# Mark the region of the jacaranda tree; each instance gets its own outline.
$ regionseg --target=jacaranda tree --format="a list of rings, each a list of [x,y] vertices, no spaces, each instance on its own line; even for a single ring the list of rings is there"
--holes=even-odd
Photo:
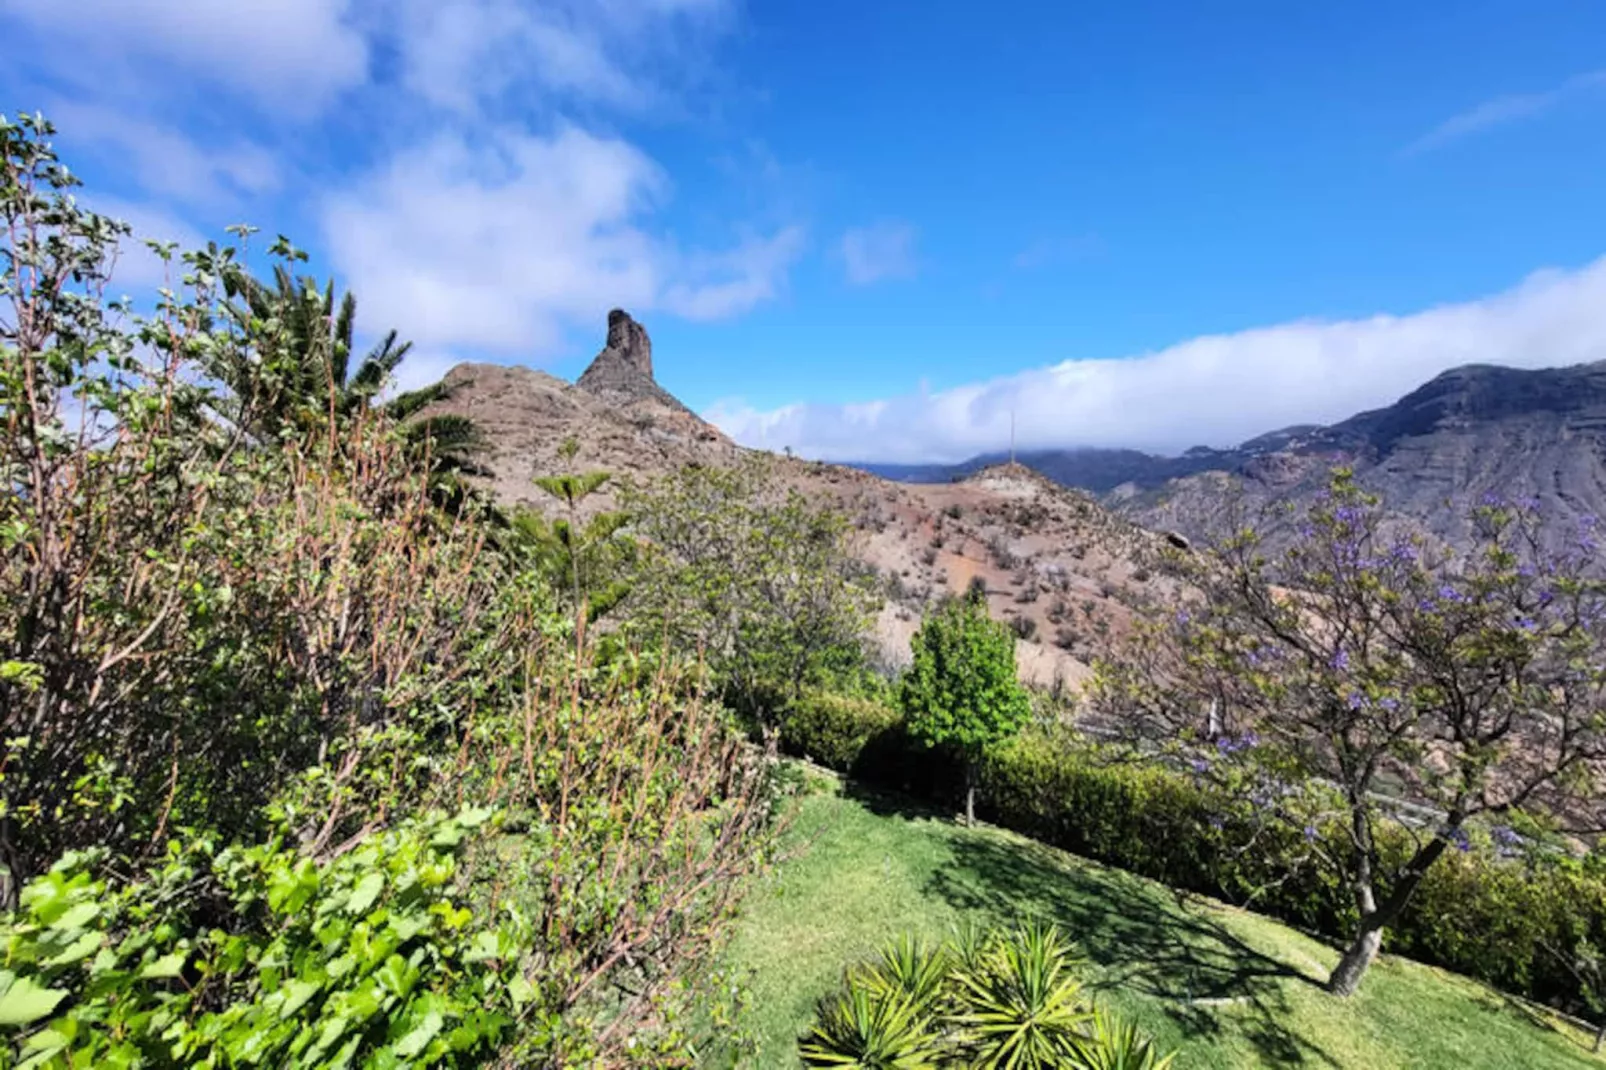
[[[1105,711],[1152,740],[1195,747],[1187,759],[1196,770],[1235,787],[1257,820],[1293,822],[1309,842],[1311,864],[1329,867],[1352,893],[1355,919],[1351,941],[1328,981],[1334,994],[1351,995],[1429,869],[1446,851],[1470,849],[1470,830],[1509,836],[1511,821],[1544,822],[1553,830],[1599,827],[1606,760],[1606,591],[1599,578],[1597,547],[1586,524],[1572,553],[1548,556],[1540,550],[1534,506],[1488,498],[1472,510],[1477,544],[1462,554],[1387,529],[1379,502],[1339,469],[1327,493],[1304,515],[1297,544],[1268,561],[1254,532],[1246,529],[1193,569],[1202,597],[1145,637],[1129,661],[1106,667],[1098,698]],[[1403,857],[1384,850],[1378,832],[1401,813],[1391,798],[1415,805],[1402,826],[1413,844]]]

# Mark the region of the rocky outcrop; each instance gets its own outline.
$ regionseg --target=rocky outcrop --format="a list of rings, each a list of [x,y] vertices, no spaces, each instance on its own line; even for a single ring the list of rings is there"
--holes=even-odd
[[[650,401],[680,412],[691,413],[679,401],[657,384],[653,373],[651,341],[644,327],[623,310],[616,309],[609,312],[606,344],[575,383],[578,388],[600,398],[627,405],[643,401]]]

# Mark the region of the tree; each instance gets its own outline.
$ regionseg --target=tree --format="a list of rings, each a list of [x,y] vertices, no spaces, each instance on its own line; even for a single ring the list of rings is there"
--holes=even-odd
[[[1192,763],[1254,786],[1256,816],[1305,828],[1313,863],[1330,867],[1351,891],[1356,917],[1352,938],[1327,986],[1342,997],[1355,992],[1389,929],[1430,869],[1448,849],[1469,850],[1468,823],[1506,821],[1519,812],[1563,828],[1599,828],[1602,775],[1606,775],[1606,591],[1598,578],[1596,546],[1586,525],[1572,554],[1547,558],[1540,550],[1533,507],[1487,499],[1473,510],[1477,543],[1462,555],[1387,530],[1378,500],[1358,490],[1349,471],[1338,470],[1328,491],[1304,516],[1300,542],[1269,562],[1259,551],[1259,538],[1247,528],[1192,571],[1202,598],[1146,637],[1126,663],[1105,667],[1098,703],[1144,737],[1197,744]],[[1435,814],[1425,828],[1392,822],[1384,789]],[[1385,853],[1378,834],[1391,822],[1409,833],[1411,848],[1402,860]]]
[[[926,620],[912,641],[913,664],[903,678],[899,697],[912,735],[928,746],[949,747],[962,755],[965,767],[965,811],[967,824],[974,824],[974,800],[979,760],[988,746],[1014,735],[1030,716],[1030,699],[1017,677],[1014,635],[1006,624],[990,619],[983,599],[971,596],[947,601],[936,614]]]
[[[531,511],[516,512],[511,521],[524,549],[540,563],[543,571],[571,591],[577,620],[584,604],[587,619],[595,619],[619,603],[630,588],[620,574],[629,555],[626,543],[615,538],[628,522],[628,515],[620,511],[602,511],[582,525],[578,513],[581,503],[608,483],[612,473],[597,471],[586,473],[567,473],[537,477],[534,484],[564,505],[567,516],[550,521]],[[577,440],[570,436],[560,447],[559,454],[566,461],[572,461],[580,449]],[[592,589],[599,575],[611,578],[599,589]]]
[[[782,709],[814,681],[862,662],[862,641],[874,597],[864,568],[849,553],[849,525],[839,513],[812,503],[796,490],[780,485],[769,459],[752,455],[731,469],[689,466],[646,488],[626,487],[621,496],[645,555],[632,584],[640,620],[683,650],[703,654],[726,701],[755,720],[771,746]]]
[[[273,441],[288,433],[325,428],[357,417],[374,405],[382,409],[415,457],[429,471],[438,502],[460,506],[468,494],[461,476],[486,474],[472,457],[484,443],[471,419],[458,414],[421,414],[429,405],[448,399],[452,391],[442,382],[379,401],[412,346],[392,328],[355,363],[356,296],[348,291],[337,300],[332,279],[321,288],[313,277],[295,277],[285,262],[275,265],[271,285],[255,277],[237,262],[227,261],[220,274],[227,317],[259,341],[250,353],[224,348],[212,351],[206,368],[227,389],[230,408],[225,417],[258,441]],[[269,250],[289,262],[305,261],[307,255],[280,237]]]

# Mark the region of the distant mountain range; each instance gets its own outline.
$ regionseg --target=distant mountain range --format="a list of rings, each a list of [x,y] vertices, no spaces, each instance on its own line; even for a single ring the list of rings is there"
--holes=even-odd
[[[1098,495],[1106,505],[1147,528],[1173,530],[1194,539],[1212,539],[1238,511],[1260,512],[1263,506],[1308,500],[1324,486],[1330,468],[1341,463],[1355,468],[1360,484],[1382,495],[1387,509],[1456,544],[1469,538],[1465,509],[1488,494],[1538,501],[1546,519],[1545,539],[1555,547],[1576,542],[1579,524],[1606,512],[1606,361],[1563,368],[1528,370],[1473,364],[1445,372],[1389,406],[1359,414],[1332,426],[1305,425],[1270,432],[1228,450],[1198,447],[1174,458],[1121,449],[1077,449],[1022,452],[1016,459],[1054,481]],[[992,453],[953,465],[860,465],[885,478],[909,482],[941,482],[965,476],[1004,457]]]

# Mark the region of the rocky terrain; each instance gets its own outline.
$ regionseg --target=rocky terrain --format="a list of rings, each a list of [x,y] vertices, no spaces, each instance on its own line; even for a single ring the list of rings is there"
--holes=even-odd
[[[1304,501],[1321,490],[1332,465],[1352,465],[1362,485],[1382,495],[1389,510],[1401,519],[1456,544],[1468,540],[1465,508],[1489,495],[1536,501],[1546,519],[1545,540],[1555,549],[1576,541],[1579,524],[1606,511],[1606,366],[1605,362],[1536,371],[1476,364],[1447,371],[1388,407],[1362,413],[1335,425],[1286,428],[1224,451],[1200,447],[1177,457],[1160,457],[1132,451],[1076,450],[1021,454],[1021,461],[1059,482],[1098,494],[1105,505],[1145,527],[1175,530],[1197,540],[1219,535],[1237,516],[1268,517],[1268,506]],[[870,466],[894,478],[938,480],[964,475],[990,457],[959,465],[900,468]]]
[[[944,594],[962,592],[977,580],[985,584],[994,615],[1011,621],[1020,637],[1019,656],[1023,677],[1043,685],[1074,687],[1087,676],[1090,659],[1149,606],[1171,596],[1173,584],[1163,565],[1174,544],[1114,514],[1082,491],[1067,488],[1021,465],[983,465],[958,482],[916,484],[893,482],[855,468],[776,457],[778,476],[818,501],[832,502],[854,523],[856,553],[880,575],[888,599],[875,624],[884,657],[891,662],[907,657],[908,641],[923,614]],[[648,332],[627,314],[610,313],[606,346],[574,384],[528,368],[463,363],[446,374],[453,394],[440,408],[473,417],[486,440],[484,485],[503,503],[550,510],[554,503],[531,484],[534,477],[563,469],[558,447],[571,436],[581,447],[571,467],[612,471],[620,479],[641,481],[684,464],[729,464],[744,451],[689,410],[655,381]]]

